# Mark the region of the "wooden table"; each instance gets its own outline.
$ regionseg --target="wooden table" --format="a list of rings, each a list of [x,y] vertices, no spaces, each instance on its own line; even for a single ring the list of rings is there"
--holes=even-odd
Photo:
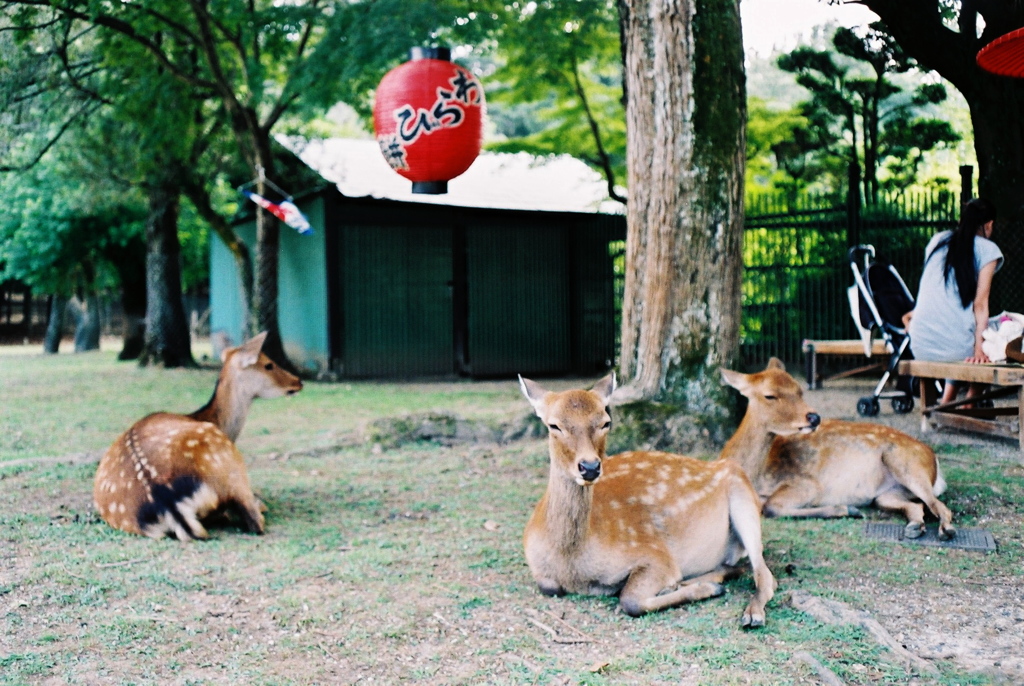
[[[916,376],[920,381],[922,420],[922,431],[926,431],[930,425],[943,426],[1015,439],[1024,452],[1024,367],[1015,365],[977,364],[949,362],[932,362],[911,360],[899,362],[899,374]],[[932,380],[950,379],[966,382],[987,384],[993,388],[980,397],[989,398],[1012,396],[1017,397],[1017,406],[965,409],[962,406],[973,401],[962,400],[942,405],[937,405],[938,392]],[[1016,417],[1016,421],[1000,421],[997,417]]]

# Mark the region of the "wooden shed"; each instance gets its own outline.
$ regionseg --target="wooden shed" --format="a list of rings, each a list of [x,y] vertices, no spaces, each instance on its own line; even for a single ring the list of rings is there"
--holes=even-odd
[[[458,206],[442,196],[399,200],[372,196],[350,197],[331,184],[296,199],[315,230],[304,237],[282,226],[279,286],[279,320],[286,351],[296,365],[313,374],[332,372],[341,378],[408,378],[430,376],[506,377],[518,373],[538,375],[591,374],[608,369],[614,362],[616,324],[612,251],[625,239],[625,218],[620,214]],[[241,339],[242,320],[237,273],[230,253],[217,241],[211,248],[211,331],[223,331],[233,342]],[[251,218],[237,226],[243,239],[251,245],[255,231]]]

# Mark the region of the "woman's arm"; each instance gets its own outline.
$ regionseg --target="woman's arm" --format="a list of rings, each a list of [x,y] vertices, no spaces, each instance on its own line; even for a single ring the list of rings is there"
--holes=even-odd
[[[967,358],[966,362],[977,363],[987,363],[991,361],[982,349],[983,338],[982,334],[988,325],[989,313],[989,298],[992,281],[998,261],[994,260],[984,264],[979,272],[976,294],[973,305],[975,320],[975,341],[973,357]]]

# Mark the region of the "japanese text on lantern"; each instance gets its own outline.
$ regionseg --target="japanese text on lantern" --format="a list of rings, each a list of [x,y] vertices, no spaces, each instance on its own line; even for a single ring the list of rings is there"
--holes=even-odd
[[[430,109],[418,108],[406,104],[394,111],[393,115],[397,127],[395,134],[379,137],[379,145],[385,158],[393,169],[408,170],[405,146],[413,144],[423,135],[428,135],[437,129],[458,127],[465,118],[464,106],[479,106],[482,100],[480,85],[466,72],[458,69],[455,75],[448,82],[450,88],[438,87],[436,91],[436,99]]]

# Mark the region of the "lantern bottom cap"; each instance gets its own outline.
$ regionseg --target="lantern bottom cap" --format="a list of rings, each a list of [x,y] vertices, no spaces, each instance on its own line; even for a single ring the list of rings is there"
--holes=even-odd
[[[412,184],[412,193],[417,194],[446,194],[448,189],[447,186],[447,181],[414,181]]]

